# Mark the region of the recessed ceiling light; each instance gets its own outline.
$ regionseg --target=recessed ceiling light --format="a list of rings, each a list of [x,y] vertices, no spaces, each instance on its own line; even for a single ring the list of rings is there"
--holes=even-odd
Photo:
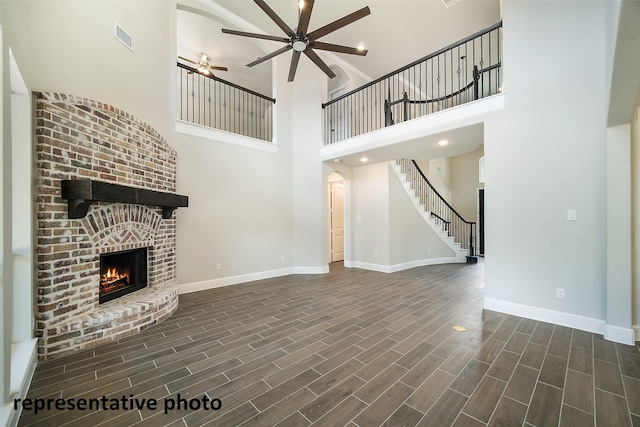
[[[365,50],[365,47],[363,43],[359,43],[356,48],[357,50],[361,51]]]
[[[335,164],[336,163],[340,163],[341,161],[341,159],[334,159]]]
[[[360,160],[362,162],[367,162],[369,159],[366,157],[361,157]]]
[[[440,140],[438,143],[438,145],[443,146],[447,145],[450,142],[447,140]]]

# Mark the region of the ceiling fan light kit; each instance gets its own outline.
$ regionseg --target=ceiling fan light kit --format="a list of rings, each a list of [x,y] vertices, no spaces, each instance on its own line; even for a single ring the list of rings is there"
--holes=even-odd
[[[178,58],[184,61],[189,62],[197,66],[196,70],[200,73],[206,76],[212,75],[212,71],[215,70],[224,71],[228,71],[227,67],[218,66],[214,66],[210,65],[208,61],[208,57],[206,53],[202,52],[199,61],[197,62],[181,56],[178,56]]]
[[[288,26],[263,0],[253,0],[283,31],[288,37],[282,37],[256,33],[251,33],[226,29],[222,29],[223,33],[247,37],[286,43],[284,47],[257,59],[246,65],[250,67],[266,61],[286,51],[293,50],[288,79],[289,83],[294,80],[300,56],[303,53],[331,78],[335,77],[335,73],[330,68],[316,53],[313,49],[364,56],[369,52],[361,46],[355,48],[316,41],[320,38],[360,19],[370,14],[370,9],[365,7],[358,10],[311,32],[307,32],[315,0],[298,1],[299,20],[295,31]]]

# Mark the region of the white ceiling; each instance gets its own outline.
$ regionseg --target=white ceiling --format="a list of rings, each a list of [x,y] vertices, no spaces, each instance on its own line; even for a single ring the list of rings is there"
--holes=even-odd
[[[361,150],[354,150],[348,154],[336,153],[329,156],[328,162],[336,162],[346,166],[355,167],[361,166],[366,163],[377,163],[395,160],[400,158],[419,159],[432,159],[458,156],[478,149],[483,142],[484,130],[483,122],[470,125],[456,127],[448,131],[434,133],[426,136],[405,140],[399,143]],[[439,145],[441,140],[445,140],[449,143],[443,146]],[[366,161],[362,161],[362,157],[366,157]]]
[[[499,0],[462,0],[447,8],[442,0],[316,0],[309,27],[311,31],[368,5],[371,11],[370,15],[321,38],[321,41],[354,47],[362,42],[369,51],[366,57],[344,54],[334,54],[318,51],[319,55],[331,66],[337,56],[371,79],[375,79],[478,31],[497,23],[500,19]],[[222,65],[228,67],[230,71],[215,73],[219,77],[271,96],[271,61],[249,68],[246,64],[265,54],[276,50],[285,45],[277,42],[258,40],[221,33],[222,28],[284,36],[282,31],[253,0],[199,0],[201,1],[181,4],[177,19],[178,39],[178,55],[197,60],[201,51],[207,53],[212,65]],[[297,26],[297,0],[266,0],[267,4],[293,29]],[[291,51],[281,54],[287,58],[291,57]],[[309,61],[304,55],[300,61]]]

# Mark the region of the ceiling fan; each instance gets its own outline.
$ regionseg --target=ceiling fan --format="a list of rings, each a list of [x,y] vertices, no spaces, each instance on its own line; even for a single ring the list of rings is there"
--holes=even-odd
[[[200,60],[197,62],[181,56],[178,56],[179,59],[189,62],[198,66],[197,69],[198,72],[204,75],[212,75],[212,71],[215,70],[224,71],[228,71],[227,67],[217,66],[213,66],[209,64],[207,55],[205,53],[201,53]]]
[[[314,0],[299,1],[299,20],[296,30],[291,29],[263,0],[254,0],[259,7],[286,33],[287,37],[282,37],[224,29],[221,29],[223,33],[255,38],[283,42],[287,44],[283,47],[258,59],[246,65],[250,67],[261,63],[289,50],[293,49],[293,53],[288,78],[289,83],[294,80],[301,53],[303,53],[310,59],[332,79],[336,75],[316,53],[314,49],[343,53],[365,56],[368,51],[364,49],[355,48],[317,41],[320,38],[360,19],[370,14],[370,9],[365,7],[343,17],[311,32],[307,32],[314,3]]]

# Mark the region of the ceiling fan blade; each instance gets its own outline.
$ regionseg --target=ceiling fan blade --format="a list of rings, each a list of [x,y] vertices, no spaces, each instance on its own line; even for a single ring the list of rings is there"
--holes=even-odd
[[[298,51],[294,51],[292,57],[288,78],[288,82],[292,82],[294,79],[298,65],[301,54],[302,53]]]
[[[272,58],[293,48],[290,44],[289,44],[282,48],[275,51],[267,55],[263,56],[248,64],[246,65],[250,67],[259,64]]]
[[[364,17],[369,15],[370,11],[369,7],[365,7],[361,9],[343,17],[316,30],[308,34],[307,36],[310,41],[317,39],[321,37],[339,29]]]
[[[196,62],[181,56],[178,56],[179,59],[192,63],[198,65],[198,63]]]
[[[229,71],[227,67],[217,66],[209,66],[210,70]]]
[[[257,5],[282,29],[285,33],[291,37],[292,37],[296,34],[263,0],[254,0]]]
[[[284,37],[274,36],[263,34],[246,32],[227,29],[222,29],[223,33],[241,36],[262,39],[276,41],[288,43],[290,39]]]
[[[322,42],[316,41],[310,43],[309,47],[316,49],[327,51],[358,55],[362,56],[366,56],[368,52],[367,50],[358,50],[360,49],[345,46]]]
[[[313,7],[314,3],[314,0],[305,0],[303,8],[301,12],[297,30],[298,35],[302,36],[306,35],[308,28]]]
[[[318,55],[311,49],[306,49],[303,51],[307,56],[307,57],[313,61],[324,73],[331,78],[335,77],[336,75]]]

